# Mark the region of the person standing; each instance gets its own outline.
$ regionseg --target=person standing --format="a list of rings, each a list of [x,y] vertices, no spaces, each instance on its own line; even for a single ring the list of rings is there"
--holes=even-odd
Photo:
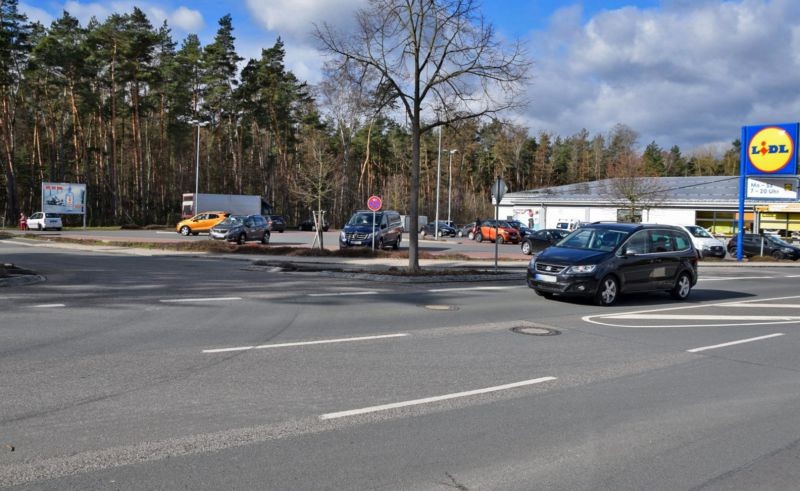
[[[27,218],[25,214],[24,213],[20,213],[19,222],[19,229],[22,230],[26,230],[27,226]]]

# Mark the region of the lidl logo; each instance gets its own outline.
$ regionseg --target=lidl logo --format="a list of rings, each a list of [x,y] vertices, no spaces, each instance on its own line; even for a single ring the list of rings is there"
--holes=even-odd
[[[748,147],[748,155],[750,163],[758,170],[765,173],[774,173],[779,171],[785,167],[790,163],[794,153],[794,142],[790,134],[784,129],[779,127],[772,126],[762,128],[750,139]]]

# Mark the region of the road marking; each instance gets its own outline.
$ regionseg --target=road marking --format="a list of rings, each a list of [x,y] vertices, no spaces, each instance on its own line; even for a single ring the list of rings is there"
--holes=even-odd
[[[687,352],[694,353],[725,347],[746,343],[763,340],[776,337],[783,336],[783,333],[777,333],[768,335],[735,341],[721,344],[697,348],[687,350]]]
[[[370,295],[375,295],[380,292],[374,291],[363,291],[361,292],[348,292],[330,293],[326,293],[308,294],[308,296],[313,297],[318,297],[339,296],[347,296]]]
[[[712,321],[716,320],[731,321],[737,320],[750,321],[766,321],[770,320],[785,321],[800,320],[800,316],[758,316],[724,315],[705,315],[701,314],[695,315],[652,314],[617,314],[606,318],[616,319],[639,320],[708,320]]]
[[[64,304],[58,303],[60,304],[42,304],[31,306],[34,308],[60,308],[65,307],[65,304]]]
[[[800,296],[791,296],[746,300],[739,300],[728,302],[703,304],[662,308],[615,314],[599,314],[584,316],[582,320],[589,323],[613,327],[644,329],[651,329],[681,327],[724,327],[798,323],[798,318],[790,316],[754,316],[767,318],[761,321],[752,319],[748,322],[741,322],[746,316],[736,316],[731,323],[681,324],[647,325],[631,325],[605,322],[604,319],[612,320],[623,319],[632,319],[634,315],[658,314],[662,320],[670,319],[670,314],[660,314],[660,313],[679,310],[689,310],[701,308],[718,307],[726,308],[730,306],[739,307],[747,304],[751,304],[756,307],[760,306],[759,302],[763,302],[769,308],[776,304],[766,303],[777,301],[798,299]],[[709,320],[707,316],[697,315],[690,318],[701,320]],[[688,320],[688,316],[682,320]]]
[[[406,333],[399,333],[397,334],[368,336],[311,341],[261,345],[214,349],[203,350],[202,353],[218,353],[259,349],[291,347],[325,344],[362,341],[403,337],[410,335]]]
[[[795,309],[800,308],[800,304],[765,304],[743,303],[733,303],[729,304],[717,304],[714,306],[719,306],[739,308],[750,308],[754,307],[763,308],[782,308]]]
[[[698,281],[721,281],[740,280],[763,279],[774,279],[774,276],[739,276],[737,277],[703,277],[698,279]]]
[[[478,291],[482,290],[485,291],[518,289],[521,288],[527,288],[527,286],[521,286],[515,285],[513,286],[490,286],[468,287],[445,288],[439,289],[430,289],[426,291],[434,293],[448,292],[469,291]]]
[[[800,275],[788,275],[784,277],[788,278],[796,278],[800,277]]]
[[[216,302],[227,301],[242,300],[242,297],[212,297],[208,298],[197,298],[175,299],[163,299],[159,302],[166,303],[173,303],[196,302]]]
[[[480,389],[461,392],[425,398],[395,403],[374,406],[351,410],[323,414],[319,418],[322,420],[334,419],[388,410],[411,406],[424,404],[459,398],[472,396],[516,388],[556,380],[556,377],[544,377],[540,378]]]

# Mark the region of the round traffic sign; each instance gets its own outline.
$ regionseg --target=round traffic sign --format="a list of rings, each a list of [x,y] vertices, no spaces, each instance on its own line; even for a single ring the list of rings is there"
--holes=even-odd
[[[370,210],[374,212],[375,212],[381,209],[382,205],[382,201],[380,197],[372,195],[368,200],[367,205]]]

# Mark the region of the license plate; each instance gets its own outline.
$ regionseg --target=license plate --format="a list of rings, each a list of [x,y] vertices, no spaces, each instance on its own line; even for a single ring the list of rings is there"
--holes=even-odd
[[[557,278],[556,276],[540,274],[538,272],[535,276],[535,279],[542,282],[553,283],[557,282]]]

